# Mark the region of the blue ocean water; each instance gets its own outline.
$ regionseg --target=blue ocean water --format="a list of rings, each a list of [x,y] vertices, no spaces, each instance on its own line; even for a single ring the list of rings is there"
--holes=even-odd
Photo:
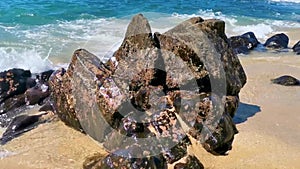
[[[112,0],[108,1],[100,0],[22,0],[0,1],[0,71],[15,67],[30,69],[34,72],[42,71],[56,66],[65,65],[69,60],[74,50],[78,48],[85,48],[96,54],[101,58],[107,56],[106,52],[115,47],[122,39],[131,16],[137,13],[142,13],[149,19],[154,31],[164,32],[178,23],[192,16],[200,16],[204,18],[217,18],[226,21],[226,31],[229,36],[243,33],[248,31],[252,31],[256,34],[258,38],[264,40],[268,34],[286,28],[299,28],[300,33],[300,0],[212,0],[208,1],[200,0],[181,0],[173,1],[151,0],[147,1],[131,0]]]

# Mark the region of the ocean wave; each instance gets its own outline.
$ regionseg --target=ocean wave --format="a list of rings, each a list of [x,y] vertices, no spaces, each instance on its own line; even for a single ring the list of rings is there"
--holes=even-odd
[[[71,21],[56,21],[56,23],[32,26],[19,24],[13,25],[0,24],[0,37],[4,37],[0,42],[0,71],[15,67],[29,69],[34,72],[38,72],[53,67],[52,62],[55,65],[64,65],[69,62],[74,51],[79,48],[84,48],[95,54],[104,61],[118,48],[123,39],[128,24],[132,16],[127,16],[120,18],[99,18],[79,19]],[[200,10],[193,14],[186,14],[176,13],[170,14],[150,12],[144,14],[149,20],[153,32],[158,32],[163,33],[185,20],[192,17],[199,16],[205,19],[209,19],[214,18],[224,20],[226,24],[226,33],[228,37],[242,34],[249,31],[253,31],[259,40],[264,41],[272,33],[285,28],[300,28],[300,23],[291,21],[260,19],[242,16],[225,15],[221,12],[210,10]]]
[[[0,71],[2,71],[14,68],[20,68],[28,70],[30,70],[35,73],[36,73],[51,69],[53,68],[53,64],[46,58],[43,59],[40,54],[40,53],[32,49],[20,49],[18,50],[14,48],[10,47],[0,47]]]
[[[269,2],[278,2],[291,3],[300,3],[300,0],[269,0]]]
[[[225,27],[226,29],[226,34],[229,36],[233,36],[242,34],[247,32],[250,31],[254,32],[258,39],[262,40],[266,40],[267,39],[269,34],[273,32],[280,31],[281,29],[290,28],[300,28],[300,24],[299,22],[287,21],[280,20],[264,19],[241,16],[226,15],[219,11],[214,11],[210,9],[208,10],[200,10],[195,14],[183,14],[173,13],[172,16],[178,18],[187,19],[192,17],[199,16],[203,18],[204,19],[219,19],[225,21],[226,25]]]

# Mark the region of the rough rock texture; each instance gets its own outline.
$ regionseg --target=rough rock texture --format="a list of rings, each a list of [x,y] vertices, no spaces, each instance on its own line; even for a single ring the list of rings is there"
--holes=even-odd
[[[31,78],[32,74],[29,70],[17,69],[11,69],[0,73],[0,114],[3,114],[15,108],[17,108],[25,104],[26,101],[28,105],[33,105],[37,103],[42,102],[45,98],[49,96],[48,84],[48,80],[53,71],[51,70],[37,74],[36,73],[36,78]],[[25,92],[25,96],[23,96],[24,94]]]
[[[78,130],[83,131],[102,144],[110,151],[109,155],[99,160],[92,158],[84,164],[90,168],[104,167],[109,168],[140,168],[144,167],[163,168],[168,164],[176,164],[178,168],[204,168],[198,159],[188,154],[187,147],[192,144],[186,134],[189,133],[201,143],[206,150],[214,154],[224,154],[230,149],[234,136],[237,132],[232,119],[237,108],[239,100],[238,93],[246,82],[246,76],[237,57],[228,43],[225,33],[225,22],[218,20],[204,20],[198,17],[189,19],[163,34],[156,33],[152,35],[150,26],[146,18],[141,14],[134,16],[129,26],[122,44],[109,61],[104,64],[94,55],[82,49],[75,51],[71,62],[67,71],[61,70],[54,73],[50,79],[51,94],[57,114],[66,124]],[[187,159],[185,163],[179,162],[183,158]]]
[[[204,20],[201,18],[192,18],[182,23],[158,37],[160,44],[162,50],[170,51],[181,58],[192,70],[193,75],[198,81],[208,75],[212,84],[212,92],[222,92],[226,90],[225,95],[237,95],[246,82],[246,76],[237,56],[233,53],[232,48],[228,45],[226,36],[224,32],[225,28],[225,24],[224,21],[218,20]]]
[[[254,49],[259,43],[254,33],[252,32],[248,32],[244,34],[239,36],[234,36],[229,38],[229,42],[232,47],[233,48],[235,53],[238,54],[240,53],[247,54],[251,51],[250,50]]]
[[[294,52],[296,52],[297,55],[300,55],[300,41],[298,41],[292,48]]]
[[[33,87],[36,84],[29,83],[28,85],[28,79],[32,78],[31,77],[31,73],[29,70],[17,69],[11,69],[7,71],[5,71],[0,73],[0,103],[1,103],[7,99],[15,95],[21,94],[25,92],[27,88]]]
[[[95,56],[91,54],[84,50],[79,50],[75,51],[70,65],[67,71],[63,69],[58,70],[54,73],[50,79],[49,84],[51,92],[51,96],[54,102],[54,106],[60,119],[70,126],[80,131],[83,131],[78,118],[90,120],[88,119],[90,118],[80,117],[82,115],[90,115],[92,120],[92,112],[90,112],[90,109],[96,100],[91,100],[90,92],[95,92],[91,94],[96,94],[96,89],[103,84],[104,80],[109,77],[110,71],[106,69],[104,64]],[[75,104],[80,105],[83,111],[76,114],[76,109]],[[88,133],[87,129],[84,131]],[[91,121],[89,124],[93,124]],[[76,100],[76,95],[78,97]]]
[[[288,47],[289,39],[287,35],[283,33],[278,34],[274,35],[273,36],[267,39],[264,45],[265,46],[268,48],[275,49],[279,49],[286,48]]]
[[[48,87],[48,80],[53,71],[51,70],[37,74],[36,73],[36,78],[33,78],[31,72],[27,70],[19,69],[12,69],[0,73],[0,85],[1,97],[2,101],[0,103],[0,127],[7,127],[7,128],[1,139],[1,144],[4,144],[19,135],[36,127],[37,122],[42,123],[41,119],[42,115],[27,115],[26,109],[27,110],[31,108],[27,105],[44,104],[44,101],[50,94]]]
[[[53,119],[52,117],[54,117],[52,113],[48,112],[50,113],[44,113],[32,115],[29,115],[23,114],[15,117],[9,125],[4,133],[0,139],[0,144],[2,145],[6,143],[16,137],[36,127],[37,125]]]
[[[286,86],[295,86],[300,85],[300,81],[297,79],[293,77],[288,75],[284,75],[274,79],[271,79],[271,81],[272,83]]]

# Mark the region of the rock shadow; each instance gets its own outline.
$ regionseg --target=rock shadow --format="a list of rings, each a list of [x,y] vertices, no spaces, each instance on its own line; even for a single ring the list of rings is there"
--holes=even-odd
[[[261,110],[260,106],[244,103],[240,102],[238,109],[233,119],[233,120],[235,124],[239,124],[244,122],[247,121],[248,118],[253,116],[257,113],[262,111]]]

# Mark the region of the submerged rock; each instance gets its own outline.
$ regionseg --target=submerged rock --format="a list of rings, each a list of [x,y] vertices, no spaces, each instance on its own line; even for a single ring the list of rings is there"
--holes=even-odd
[[[295,86],[300,85],[300,81],[297,79],[293,77],[288,75],[286,75],[273,79],[271,79],[272,83],[286,86]]]
[[[287,35],[283,33],[281,33],[279,34],[273,35],[272,37],[268,38],[264,45],[265,47],[273,49],[279,49],[286,48],[288,47],[289,39]]]
[[[296,52],[297,55],[300,55],[300,41],[298,41],[292,48],[294,52]]]
[[[187,148],[192,142],[185,136],[188,132],[201,143],[206,150],[214,154],[224,154],[231,149],[232,142],[237,131],[232,121],[232,117],[237,109],[239,92],[246,82],[246,75],[237,57],[228,43],[225,33],[225,22],[218,20],[204,20],[198,17],[189,19],[163,34],[156,33],[152,34],[150,26],[146,18],[140,14],[134,16],[129,26],[122,44],[107,63],[102,63],[98,57],[83,49],[76,50],[67,71],[61,70],[54,72],[50,79],[51,97],[54,102],[53,106],[60,119],[70,126],[89,135],[94,139],[103,144],[109,151],[109,155],[99,160],[93,158],[84,164],[90,168],[165,168],[167,164],[176,164],[178,168],[204,168],[199,160],[188,153]],[[186,162],[177,162],[184,158]]]

